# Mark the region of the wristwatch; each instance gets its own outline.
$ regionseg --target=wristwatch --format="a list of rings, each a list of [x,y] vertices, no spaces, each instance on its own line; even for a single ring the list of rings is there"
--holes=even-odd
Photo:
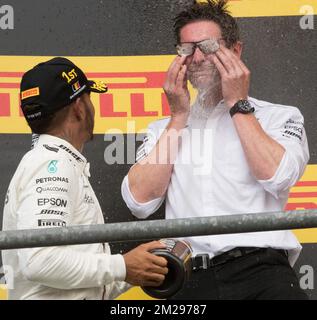
[[[247,114],[252,113],[255,111],[254,106],[253,108],[248,100],[240,100],[230,109],[230,113],[231,117],[237,113]]]

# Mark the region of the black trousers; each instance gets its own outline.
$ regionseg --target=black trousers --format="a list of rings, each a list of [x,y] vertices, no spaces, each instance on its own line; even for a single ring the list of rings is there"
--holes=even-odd
[[[223,300],[308,300],[306,293],[300,288],[298,279],[294,271],[289,264],[288,259],[284,254],[272,249],[268,249],[264,251],[251,253],[242,257],[236,258],[221,265],[215,266],[205,270],[200,270],[192,273],[190,280],[186,282],[182,290],[169,300],[187,299],[194,300],[200,299]]]

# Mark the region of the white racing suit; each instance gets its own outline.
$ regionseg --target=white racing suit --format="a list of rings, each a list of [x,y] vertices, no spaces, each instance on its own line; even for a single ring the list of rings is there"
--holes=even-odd
[[[3,230],[35,229],[53,227],[63,227],[79,225],[103,224],[104,220],[101,208],[89,181],[89,164],[86,160],[74,147],[64,140],[48,135],[41,135],[35,147],[23,157],[11,181],[5,201],[3,220]],[[122,255],[111,255],[109,245],[100,243],[69,246],[38,248],[15,250],[6,250],[2,252],[4,269],[13,270],[13,279],[6,279],[10,286],[9,299],[110,299],[114,298],[130,287],[124,280],[126,275],[125,263]],[[5,275],[12,277],[12,272]]]

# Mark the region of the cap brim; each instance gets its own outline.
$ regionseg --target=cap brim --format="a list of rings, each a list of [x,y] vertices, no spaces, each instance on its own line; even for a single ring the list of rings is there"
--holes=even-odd
[[[106,84],[102,82],[98,82],[90,80],[88,80],[89,91],[90,90],[91,92],[100,93],[98,94],[106,93],[108,90],[108,88]]]

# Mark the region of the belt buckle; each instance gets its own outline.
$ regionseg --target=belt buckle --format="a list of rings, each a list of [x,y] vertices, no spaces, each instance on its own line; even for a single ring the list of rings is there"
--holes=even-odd
[[[193,266],[192,270],[194,271],[203,270],[207,270],[210,266],[210,259],[208,254],[199,254],[194,257],[193,258]]]

